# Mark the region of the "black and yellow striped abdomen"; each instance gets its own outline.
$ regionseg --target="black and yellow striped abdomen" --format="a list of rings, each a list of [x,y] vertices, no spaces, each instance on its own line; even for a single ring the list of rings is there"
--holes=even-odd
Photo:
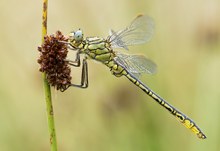
[[[164,108],[167,110],[179,120],[185,127],[189,129],[201,139],[205,139],[206,137],[205,135],[195,123],[189,118],[181,112],[175,108],[162,98],[154,92],[144,84],[138,79],[126,70],[126,69],[119,65],[113,62],[109,62],[112,64],[107,66],[111,67],[111,69],[112,73],[116,76],[119,77],[123,75],[125,76],[133,83],[141,89],[158,103]]]
[[[195,123],[189,118],[181,112],[175,108],[162,98],[154,92],[139,80],[137,79],[132,75],[128,73],[126,73],[125,76],[133,83],[140,88],[151,97],[163,107],[167,110],[179,120],[185,127],[189,129],[200,138],[203,139],[207,138],[206,137],[205,135]]]

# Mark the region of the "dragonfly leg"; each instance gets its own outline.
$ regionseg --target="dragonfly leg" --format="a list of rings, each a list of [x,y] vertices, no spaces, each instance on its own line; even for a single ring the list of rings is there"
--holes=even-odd
[[[59,42],[67,45],[67,48],[71,50],[77,51],[78,49],[73,46],[70,42],[64,41],[57,41]]]
[[[80,62],[80,53],[79,50],[76,54],[76,56],[75,61],[69,60],[70,59],[65,59],[65,61],[67,61],[69,65],[76,67],[79,67],[81,65]]]
[[[65,44],[68,44],[69,46],[70,43],[66,41],[63,41],[59,40],[58,42]]]
[[[88,67],[86,58],[84,59],[83,60],[82,70],[81,79],[81,84],[80,85],[76,84],[71,84],[70,86],[81,88],[87,88],[88,86]]]

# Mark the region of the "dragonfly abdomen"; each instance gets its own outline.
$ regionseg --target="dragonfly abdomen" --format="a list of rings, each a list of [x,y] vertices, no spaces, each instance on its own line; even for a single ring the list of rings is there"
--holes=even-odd
[[[207,138],[206,137],[205,135],[196,124],[192,120],[182,113],[175,108],[158,95],[149,88],[134,76],[128,72],[125,74],[124,74],[130,81],[140,88],[147,94],[157,102],[163,107],[167,110],[179,120],[185,127],[189,129],[200,138],[203,139]],[[126,71],[125,69],[124,72]]]

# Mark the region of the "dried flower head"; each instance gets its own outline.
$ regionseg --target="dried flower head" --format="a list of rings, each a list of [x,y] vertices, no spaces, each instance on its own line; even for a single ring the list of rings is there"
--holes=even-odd
[[[44,42],[41,47],[38,47],[38,51],[40,52],[40,56],[38,60],[37,60],[40,65],[40,67],[39,71],[44,72],[46,73],[46,77],[50,85],[54,86],[57,90],[64,91],[71,85],[71,80],[72,78],[70,74],[71,72],[69,65],[68,67],[68,62],[65,60],[67,56],[68,51],[67,49],[67,45],[59,41],[67,41],[68,39],[59,31],[57,31],[55,35],[48,35],[44,37]]]

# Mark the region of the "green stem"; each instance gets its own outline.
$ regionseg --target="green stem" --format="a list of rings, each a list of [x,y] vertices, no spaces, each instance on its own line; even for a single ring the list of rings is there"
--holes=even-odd
[[[46,74],[44,72],[42,76],[43,77],[43,81],[44,85],[45,96],[47,112],[48,126],[50,138],[50,143],[51,151],[57,151],[57,147],[56,134],[54,120],[54,116],[52,103],[51,94],[50,86],[46,78]],[[48,0],[43,0],[43,5],[42,22],[42,43],[44,43],[44,37],[47,33],[47,16]]]

